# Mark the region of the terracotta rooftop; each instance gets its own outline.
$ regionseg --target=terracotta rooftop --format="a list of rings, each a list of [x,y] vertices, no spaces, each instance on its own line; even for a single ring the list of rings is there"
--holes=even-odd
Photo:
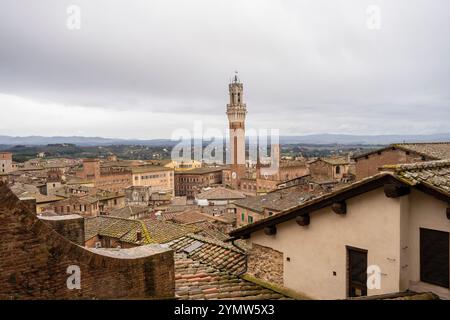
[[[168,205],[165,209],[166,214],[167,213],[171,212],[176,213],[183,212],[187,210],[191,210],[199,207],[196,205],[176,205],[170,204],[172,205]]]
[[[185,300],[197,300],[201,299],[210,300],[222,299],[231,300],[265,300],[286,299],[286,297],[276,292],[240,278],[225,271],[224,272],[188,257],[185,253],[175,253],[175,294],[177,298]]]
[[[63,199],[62,197],[59,197],[55,195],[44,195],[40,193],[24,193],[20,195],[20,198],[33,198],[35,199],[37,204],[54,203],[59,201]]]
[[[33,184],[29,184],[17,182],[15,182],[15,183],[9,186],[10,190],[18,197],[20,197],[24,194],[30,194],[39,193],[39,192],[38,188],[34,185]]]
[[[218,240],[223,241],[224,241],[229,238],[228,234],[223,232],[225,228],[219,228],[214,222],[208,221],[204,221],[190,224],[197,227],[201,229],[201,231],[197,234],[199,235]]]
[[[204,174],[222,171],[223,170],[226,168],[221,166],[219,167],[209,167],[195,168],[190,170],[180,171],[176,171],[175,174],[178,175],[185,175],[200,174]]]
[[[85,221],[85,238],[86,240],[90,239],[96,235],[105,236],[118,239],[121,241],[132,244],[139,245],[154,243],[164,243],[172,241],[178,238],[183,237],[191,233],[195,233],[201,231],[198,227],[190,226],[178,225],[174,223],[166,221],[150,220],[136,220],[105,216],[100,216],[93,218],[87,218]],[[138,240],[137,232],[141,232],[141,239]]]
[[[438,189],[444,192],[450,193],[450,160],[442,160],[440,161],[432,161],[409,164],[387,165],[381,169],[393,171],[393,174],[408,184],[412,185],[423,184],[427,185],[430,187]]]
[[[170,241],[174,240],[192,233],[196,233],[201,231],[201,229],[195,226],[185,225],[181,225],[168,221],[149,220],[145,220],[144,223],[149,233],[152,240],[157,243],[166,243]]]
[[[430,160],[439,160],[450,159],[450,142],[437,142],[433,143],[403,143],[393,144],[387,147],[380,149],[374,150],[360,154],[355,156],[354,159],[358,159],[374,153],[380,152],[394,148],[397,148],[402,150],[416,153],[419,155],[427,157]]]
[[[140,213],[144,213],[149,211],[149,208],[145,207],[137,206],[126,206],[126,207],[118,209],[111,210],[108,215],[108,216],[115,217],[119,217],[128,219],[133,218],[133,216],[138,214]]]
[[[348,159],[342,158],[320,158],[325,162],[334,165],[344,165],[349,164],[349,163]]]
[[[306,192],[301,188],[291,187],[290,188],[282,189],[263,195],[248,197],[244,199],[234,202],[235,206],[243,207],[249,209],[253,211],[262,213],[266,209],[273,210],[279,212],[296,206],[314,197],[314,193]]]
[[[197,199],[218,200],[238,199],[242,199],[246,197],[245,196],[242,192],[235,190],[230,189],[223,187],[217,187],[202,192],[197,195],[196,196]]]
[[[222,241],[224,241],[229,238],[228,234],[226,234],[221,231],[210,222],[206,221],[202,222],[200,222],[193,224],[203,230],[198,233],[198,234],[209,238],[216,239]]]
[[[146,161],[148,164],[160,166],[164,166],[172,163],[172,160],[170,159],[162,159],[160,160],[150,160]]]
[[[286,299],[286,297],[276,292],[240,278],[238,275],[245,272],[245,254],[231,245],[221,242],[198,236],[187,236],[171,243],[170,246],[175,252],[175,287],[176,297],[185,300],[208,299],[229,299],[248,300],[271,299]]]
[[[178,212],[172,212],[154,211],[156,212],[152,212],[147,216],[141,219],[144,220],[148,220],[146,219],[153,220],[160,220],[165,221],[170,220],[174,217],[180,213]]]
[[[219,270],[226,271],[231,274],[238,275],[243,274],[246,270],[246,254],[232,245],[221,241],[196,235],[190,235],[185,237],[175,240],[169,244],[172,249],[179,253],[184,253],[189,257],[193,259],[209,265]]]
[[[438,159],[450,159],[450,142],[441,142],[439,143],[408,143],[396,144],[394,145],[400,148],[405,149],[416,152],[422,155],[426,155],[433,158]]]
[[[190,210],[175,214],[169,219],[177,223],[184,224],[206,221],[208,220],[212,221],[214,220],[210,215],[200,212],[199,209],[192,209],[194,210]]]
[[[144,166],[132,167],[131,170],[133,174],[145,173],[150,172],[169,171],[173,171],[173,169],[162,166],[148,165]]]

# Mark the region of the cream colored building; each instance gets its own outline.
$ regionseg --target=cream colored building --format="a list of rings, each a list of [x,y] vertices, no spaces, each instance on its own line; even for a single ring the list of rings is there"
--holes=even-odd
[[[140,186],[151,187],[153,192],[169,192],[174,196],[174,171],[173,169],[160,166],[155,166],[151,165],[149,166],[145,166],[135,167],[131,168],[132,176],[132,180],[133,186]]]
[[[202,163],[200,161],[192,160],[187,160],[179,162],[173,160],[169,162],[164,166],[166,167],[174,169],[176,171],[182,171],[195,169],[200,168],[202,167]]]
[[[162,166],[168,168],[174,169],[176,171],[184,171],[201,168],[202,166],[202,162],[200,161],[195,160],[187,159],[183,161],[178,161],[169,159],[165,159],[163,160],[153,160],[145,161],[149,164],[158,166]]]
[[[249,275],[316,299],[341,299],[366,295],[372,296],[409,290],[420,292],[431,292],[449,300],[449,254],[450,212],[450,161],[391,166],[389,172],[384,172],[319,197],[286,211],[230,232],[231,237],[247,239],[252,248],[249,257],[247,271]]]

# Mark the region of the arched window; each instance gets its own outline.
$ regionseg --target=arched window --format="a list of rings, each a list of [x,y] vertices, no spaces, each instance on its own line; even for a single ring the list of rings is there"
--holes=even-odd
[[[336,174],[340,174],[340,166],[338,166],[340,165],[336,166]]]

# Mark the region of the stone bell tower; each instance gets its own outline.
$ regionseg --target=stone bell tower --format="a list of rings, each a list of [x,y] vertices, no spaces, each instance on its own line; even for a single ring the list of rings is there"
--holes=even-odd
[[[231,169],[231,183],[234,188],[239,188],[241,178],[245,176],[246,159],[245,158],[245,120],[247,112],[246,105],[243,98],[243,85],[239,80],[236,74],[229,85],[229,91],[230,101],[227,105],[227,113],[229,124],[229,146]]]

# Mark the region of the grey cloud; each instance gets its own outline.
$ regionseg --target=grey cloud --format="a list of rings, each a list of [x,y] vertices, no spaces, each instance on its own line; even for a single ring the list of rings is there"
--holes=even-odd
[[[126,1],[112,0],[32,1],[2,0],[0,15],[0,93],[20,96],[41,102],[102,108],[116,112],[127,110],[173,114],[186,114],[186,121],[198,119],[201,114],[223,117],[227,96],[227,80],[237,68],[244,82],[250,120],[256,125],[284,128],[291,133],[343,132],[352,133],[407,133],[410,127],[419,132],[443,131],[449,115],[450,45],[446,33],[450,26],[450,4],[444,0],[425,1],[351,0],[280,1],[270,0],[180,0]],[[80,5],[83,24],[78,32],[66,29],[66,7],[71,4]],[[380,6],[382,15],[381,31],[366,29],[366,7],[374,2]],[[321,122],[314,125],[303,123],[303,118]],[[159,133],[167,137],[169,131]]]

